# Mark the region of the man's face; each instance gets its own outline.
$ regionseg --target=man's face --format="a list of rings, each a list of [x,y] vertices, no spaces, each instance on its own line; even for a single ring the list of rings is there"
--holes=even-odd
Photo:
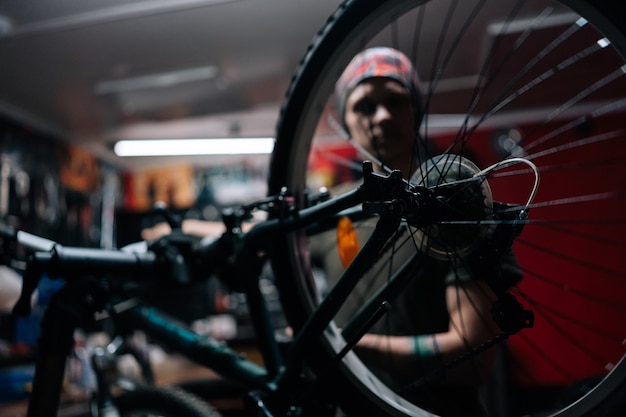
[[[410,170],[415,169],[415,161],[411,161],[415,136],[413,121],[413,111],[411,97],[409,91],[398,82],[389,78],[370,78],[358,84],[348,97],[346,103],[345,122],[352,139],[389,167],[395,169],[400,169],[407,179],[410,175]]]

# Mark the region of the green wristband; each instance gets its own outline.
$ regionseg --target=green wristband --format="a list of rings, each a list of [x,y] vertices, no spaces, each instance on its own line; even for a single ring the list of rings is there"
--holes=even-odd
[[[413,337],[413,351],[415,355],[419,357],[426,358],[435,356],[439,354],[438,347],[434,335],[419,335]]]

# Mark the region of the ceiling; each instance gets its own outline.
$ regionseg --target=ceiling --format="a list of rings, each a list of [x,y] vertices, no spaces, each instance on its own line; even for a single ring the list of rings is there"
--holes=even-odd
[[[26,2],[0,1],[0,112],[58,137],[79,142],[117,166],[137,167],[137,160],[125,161],[114,157],[109,145],[116,139],[198,137],[273,136],[280,103],[297,65],[312,38],[338,4],[339,0],[294,1],[290,0],[57,0],[30,0]]]
[[[279,107],[295,69],[313,37],[339,4],[340,0],[57,0],[2,1],[0,5],[0,113],[54,136],[80,143],[97,155],[120,169],[134,169],[165,163],[159,157],[123,159],[112,154],[112,144],[119,139],[274,136]],[[487,9],[483,27],[458,48],[463,53],[450,63],[452,79],[441,81],[440,113],[453,113],[459,109],[449,107],[464,101],[458,98],[472,92],[463,80],[475,80],[480,69],[480,47],[487,43],[487,25],[502,18],[507,13],[499,1],[494,0]],[[423,30],[426,39],[435,43],[436,37],[428,31],[440,28],[441,22],[425,20]],[[458,16],[469,16],[471,2],[460,2]],[[543,0],[527,0],[526,9],[542,10]],[[211,164],[217,160],[198,156],[192,163]],[[429,62],[421,62],[420,74],[427,73]],[[558,15],[552,20],[557,23],[573,21],[567,15],[564,21]],[[503,54],[512,41],[501,43]]]

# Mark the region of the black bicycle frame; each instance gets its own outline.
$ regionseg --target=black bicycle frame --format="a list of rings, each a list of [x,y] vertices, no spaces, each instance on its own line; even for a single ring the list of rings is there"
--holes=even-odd
[[[295,231],[361,203],[391,199],[392,203],[378,212],[380,218],[372,236],[304,326],[296,335],[285,362],[278,345],[265,302],[258,285],[258,268],[246,268],[248,276],[243,277],[243,286],[260,350],[264,361],[264,367],[257,365],[213,338],[195,333],[185,325],[150,306],[138,305],[118,314],[129,325],[142,330],[147,334],[197,363],[207,367],[252,391],[274,394],[273,398],[291,399],[289,392],[297,388],[300,371],[323,333],[367,268],[397,228],[402,216],[393,202],[402,195],[413,195],[405,189],[399,173],[386,176],[374,174],[370,165],[364,164],[365,177],[363,186],[336,198],[282,217],[269,220],[255,226],[243,238],[236,262],[247,264],[260,262],[257,252],[273,233]],[[128,279],[127,274],[144,281],[148,281],[151,273],[157,274],[153,254],[137,254],[91,249],[56,247],[51,253],[41,253],[29,263],[25,277],[25,289],[16,310],[25,309],[26,292],[36,287],[37,275],[47,271],[66,278],[67,284],[52,299],[44,316],[32,392],[27,417],[51,416],[51,410],[58,410],[66,358],[70,353],[74,330],[84,324],[95,312],[106,308],[111,301],[105,289],[100,291],[99,284],[113,279],[84,279],[101,269],[118,279]],[[362,330],[371,317],[363,317],[351,325]],[[267,415],[271,412],[259,401],[257,407]],[[292,404],[279,404],[278,408],[283,411]],[[125,277],[116,277],[117,272]],[[71,279],[66,277],[71,271]]]

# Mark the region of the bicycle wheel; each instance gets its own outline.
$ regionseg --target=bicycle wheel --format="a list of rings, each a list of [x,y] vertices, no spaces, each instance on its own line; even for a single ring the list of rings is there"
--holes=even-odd
[[[358,0],[343,2],[312,43],[292,81],[277,125],[277,141],[270,169],[269,192],[273,194],[286,187],[298,207],[307,206],[307,196],[319,187],[354,181],[354,161],[361,157],[342,133],[332,98],[333,86],[354,54],[370,46],[391,46],[411,57],[421,80],[425,113],[420,133],[438,152],[465,156],[482,169],[498,166],[487,178],[494,201],[522,205],[529,201],[535,175],[529,165],[496,165],[517,156],[531,162],[541,179],[522,231],[513,246],[523,277],[509,292],[535,317],[533,326],[501,340],[496,385],[505,404],[490,407],[493,415],[590,415],[602,403],[616,411],[622,404],[605,401],[624,385],[626,264],[623,253],[626,242],[626,180],[622,172],[626,166],[625,130],[621,124],[626,111],[626,83],[624,69],[626,15],[617,2],[478,0],[474,1]],[[274,237],[274,272],[288,321],[298,332],[332,285],[332,277],[321,275],[311,254],[314,237],[304,231]],[[439,410],[403,394],[408,384],[397,387],[366,365],[353,351],[342,359],[333,378],[344,391],[345,409],[384,415],[428,415]],[[433,255],[432,232],[403,223],[403,236],[397,237],[371,272],[364,277],[334,321],[343,328],[342,318],[354,314],[350,306],[364,306],[371,295],[389,282],[388,272],[397,250]],[[346,343],[332,324],[322,336],[320,354],[329,364]],[[444,247],[443,256],[464,263],[467,255]],[[453,235],[468,225],[450,223],[436,226]],[[354,223],[359,233],[366,234],[370,222]],[[336,252],[332,238],[326,250]],[[480,318],[489,326],[493,319],[487,316]],[[510,222],[493,218],[491,225]],[[446,401],[457,401],[452,390]]]
[[[125,392],[114,399],[115,404],[119,412],[122,417],[165,416],[214,417],[220,417],[220,413],[193,395],[182,390],[169,387],[146,387],[137,388],[136,390]]]

